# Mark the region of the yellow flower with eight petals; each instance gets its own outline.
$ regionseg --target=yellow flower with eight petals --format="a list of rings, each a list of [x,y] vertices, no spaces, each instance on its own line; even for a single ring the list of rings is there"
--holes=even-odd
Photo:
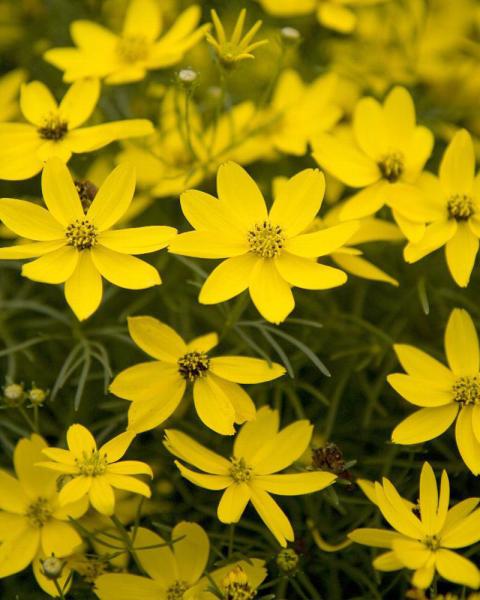
[[[249,501],[280,544],[285,547],[288,541],[293,541],[294,533],[289,520],[270,494],[293,495],[307,494],[324,489],[338,478],[334,474],[318,471],[301,472],[282,474],[278,473],[300,458],[310,443],[313,427],[307,420],[298,420],[279,431],[279,412],[263,406],[257,413],[256,420],[243,425],[234,442],[233,455],[227,459],[209,450],[182,432],[175,430],[166,430],[165,445],[169,451],[183,461],[194,466],[204,472],[192,470],[179,461],[174,461],[184,477],[196,485],[212,490],[225,490],[219,503],[216,515],[222,523],[235,523],[239,521]]]
[[[128,319],[128,326],[131,337],[139,347],[156,360],[129,367],[118,375],[111,384],[110,391],[121,398],[133,401],[129,411],[129,429],[138,432],[154,428],[168,418],[177,408],[189,383],[193,385],[193,397],[197,413],[205,425],[220,434],[230,435],[235,433],[234,424],[239,424],[255,418],[255,407],[250,397],[238,384],[266,382],[277,378],[285,373],[285,369],[276,363],[268,364],[265,360],[239,356],[210,357],[209,353],[218,343],[217,333],[212,333],[196,338],[187,344],[172,328],[152,317],[141,316]]]
[[[422,407],[399,424],[392,433],[392,441],[401,444],[417,444],[433,439],[444,433],[456,419],[455,435],[458,449],[465,464],[476,475],[480,474],[480,352],[477,334],[472,319],[466,311],[461,309],[454,309],[450,316],[445,333],[445,351],[449,367],[444,365],[424,352],[412,346],[399,344],[394,347],[400,361],[407,374],[390,374],[387,379],[391,386],[402,396],[414,405]]]
[[[17,479],[5,471],[0,470],[0,579],[23,570],[32,562],[36,579],[44,590],[51,595],[56,595],[53,583],[42,575],[40,559],[53,555],[62,558],[74,552],[82,543],[82,539],[74,527],[69,521],[70,517],[77,519],[87,511],[88,503],[82,499],[66,504],[61,504],[57,488],[57,474],[48,472],[36,465],[42,457],[42,451],[47,448],[47,443],[38,435],[34,434],[29,438],[23,438],[17,443],[14,453],[14,462]],[[64,584],[68,574],[66,569],[59,581]]]
[[[480,540],[480,509],[475,510],[479,502],[479,498],[467,498],[449,510],[450,489],[447,471],[442,471],[440,490],[439,494],[434,473],[428,462],[423,464],[420,480],[419,509],[405,501],[388,479],[384,478],[382,484],[375,482],[375,501],[385,519],[396,531],[372,528],[356,529],[348,535],[355,542],[369,546],[389,549],[389,551],[376,558],[373,563],[375,568],[382,571],[393,571],[405,568],[413,570],[412,585],[422,589],[429,587],[436,572],[449,581],[474,588],[478,588],[480,584],[480,572],[473,562],[451,550],[472,545]]]
[[[133,168],[127,164],[120,165],[104,181],[87,211],[83,207],[77,190],[66,166],[57,157],[48,160],[42,175],[42,191],[47,210],[35,204],[21,200],[4,198],[0,199],[0,217],[6,226],[18,235],[35,241],[28,243],[0,249],[0,259],[19,259],[41,257],[22,266],[22,275],[36,281],[53,284],[65,283],[65,295],[67,302],[80,320],[88,318],[99,306],[102,296],[102,276],[115,285],[129,289],[143,289],[162,283],[158,271],[151,265],[131,255],[153,252],[165,247],[176,232],[174,228],[163,226],[150,226],[117,230],[111,229],[129,208],[135,190],[135,173]]]
[[[448,267],[453,278],[458,285],[464,287],[468,285],[479,247],[480,227],[480,173],[475,176],[475,155],[471,135],[465,130],[461,130],[455,135],[444,153],[440,166],[438,178],[429,173],[423,173],[417,183],[422,193],[418,201],[427,214],[428,224],[420,241],[408,244],[404,250],[405,261],[415,262],[441,247],[445,245],[445,254]]]
[[[313,222],[321,206],[325,188],[324,176],[319,170],[307,169],[290,178],[276,198],[269,213],[259,188],[243,168],[231,161],[219,167],[217,178],[218,199],[204,192],[190,190],[181,195],[181,204],[184,215],[196,231],[179,234],[169,245],[169,252],[195,257],[208,258],[228,258],[209,275],[200,292],[199,301],[205,304],[213,304],[231,299],[248,288],[253,302],[264,318],[275,323],[281,323],[293,309],[295,304],[291,288],[295,286],[307,289],[327,289],[344,284],[347,279],[344,271],[316,263],[316,258],[330,253],[343,245],[358,228],[355,222],[344,223],[315,233],[303,233]]]
[[[52,157],[58,157],[66,164],[74,153],[91,152],[107,145],[116,140],[140,136],[146,136],[154,132],[152,123],[145,119],[135,119],[111,122],[87,127],[80,127],[89,119],[97,104],[100,92],[100,85],[98,79],[87,79],[72,84],[59,105],[45,84],[38,81],[29,82],[21,88],[20,107],[23,115],[29,123],[0,123],[0,179],[20,180],[32,177],[41,171],[46,160]]]
[[[107,84],[118,84],[138,81],[144,78],[148,70],[167,68],[179,62],[187,51],[203,38],[210,25],[205,25],[195,30],[201,14],[199,6],[191,6],[178,16],[172,27],[159,39],[162,29],[162,14],[159,1],[154,0],[131,0],[126,13],[121,35],[117,35],[99,24],[86,20],[75,20],[71,26],[71,36],[78,48],[56,48],[48,50],[44,55],[45,60],[64,71],[64,80],[70,82],[90,76],[104,78]]]
[[[75,424],[69,427],[66,434],[68,450],[57,448],[44,448],[42,453],[54,462],[44,461],[36,463],[41,467],[69,475],[71,479],[62,488],[59,495],[60,506],[88,497],[91,504],[98,512],[109,516],[114,513],[115,505],[114,488],[128,491],[150,497],[151,493],[149,487],[143,482],[131,476],[143,474],[153,476],[151,468],[145,463],[138,461],[120,461],[134,438],[134,434],[130,432],[123,432],[104,444],[98,449],[95,440],[90,432],[83,425]]]

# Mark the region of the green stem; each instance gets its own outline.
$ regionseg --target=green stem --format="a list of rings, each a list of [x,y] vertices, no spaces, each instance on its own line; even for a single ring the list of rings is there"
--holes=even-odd
[[[65,596],[63,591],[58,582],[55,578],[53,581],[57,592],[58,592],[60,600],[65,600]]]
[[[37,433],[39,432],[38,427],[38,426],[29,416],[27,412],[23,406],[19,406],[18,409],[20,413],[33,432]]]
[[[232,557],[234,546],[235,526],[236,525],[232,523],[230,526],[229,533],[228,554],[228,558]]]
[[[120,521],[115,515],[111,515],[111,519],[113,523],[119,532],[124,542],[127,549],[135,563],[137,567],[142,574],[146,575],[145,571],[142,566],[135,549],[133,546],[132,540],[128,532]]]

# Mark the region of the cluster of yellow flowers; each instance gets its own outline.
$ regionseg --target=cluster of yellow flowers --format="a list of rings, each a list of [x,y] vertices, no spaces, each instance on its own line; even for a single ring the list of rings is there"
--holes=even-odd
[[[97,20],[79,18],[68,25],[73,46],[60,47],[45,38],[34,49],[44,60],[31,74],[20,64],[0,78],[0,181],[18,198],[0,197],[1,260],[23,261],[20,274],[31,281],[58,286],[40,312],[66,323],[87,358],[76,388],[84,388],[92,358],[107,366],[105,386],[114,397],[111,423],[97,424],[97,405],[40,426],[38,417],[49,391],[13,383],[5,386],[2,409],[23,416],[31,432],[11,423],[0,443],[12,451],[15,475],[0,469],[0,579],[31,568],[44,593],[65,600],[80,579],[99,600],[249,600],[259,597],[320,600],[320,582],[310,581],[298,567],[302,546],[295,523],[306,522],[307,536],[324,553],[352,550],[352,542],[388,550],[372,561],[376,571],[412,570],[410,597],[439,599],[438,579],[477,590],[480,584],[474,549],[464,556],[456,551],[480,542],[480,499],[455,490],[462,499],[450,508],[450,480],[444,468],[439,487],[431,464],[422,457],[418,502],[404,498],[387,477],[376,483],[360,478],[355,481],[393,530],[357,526],[370,518],[365,514],[343,533],[347,540],[331,545],[322,538],[322,518],[308,501],[288,516],[272,496],[304,496],[325,490],[321,501],[339,508],[337,489],[354,480],[340,452],[328,444],[334,421],[316,433],[300,401],[292,401],[296,418],[287,423],[279,390],[303,385],[302,394],[325,400],[300,372],[292,384],[283,376],[295,374],[289,356],[277,340],[288,341],[326,372],[315,353],[280,327],[298,306],[313,307],[286,322],[318,325],[318,292],[341,287],[350,275],[404,289],[415,267],[399,266],[396,278],[363,256],[362,244],[404,243],[404,263],[416,263],[444,246],[448,271],[457,287],[467,288],[473,275],[480,237],[480,177],[475,168],[480,119],[469,107],[479,91],[480,10],[473,0],[450,3],[417,0],[259,0],[251,9],[268,17],[266,30],[260,19],[246,29],[247,11],[222,4],[234,21],[227,25],[220,8],[207,14],[200,5],[171,0],[102,1],[97,8]],[[480,349],[474,320],[460,304],[476,309],[456,288],[442,294],[452,305],[445,333],[446,365],[413,345],[394,343],[393,350],[406,373],[392,373],[394,361],[380,377],[418,410],[396,425],[390,437],[395,447],[414,446],[403,466],[414,467],[418,445],[440,437],[453,423],[460,461],[452,448],[446,453],[457,471],[480,475]],[[160,298],[136,293],[131,307],[114,317],[105,310],[113,287],[142,291],[161,285],[160,266],[168,285],[177,260],[197,274],[198,302],[189,304],[195,325],[200,305],[219,305],[202,336],[173,315],[183,311],[186,282],[168,288],[176,306],[155,316],[141,314]],[[172,528],[147,517],[158,514],[162,476],[193,511],[198,487],[221,493],[216,511],[209,505],[204,514],[222,524],[208,532],[197,522],[173,519]],[[107,337],[119,325],[129,324],[117,339],[148,354],[147,362],[123,361],[113,377],[103,345],[88,339],[95,334],[91,319],[98,311]],[[256,320],[242,322],[264,338],[283,363],[273,362],[257,340],[238,330],[258,357],[244,356],[228,335],[248,309]],[[63,365],[53,364],[52,397],[83,362],[75,347]],[[13,33],[6,46],[22,38],[22,12],[12,3],[8,17]],[[268,85],[244,92],[252,64]],[[54,309],[60,284],[71,314]],[[277,381],[262,397],[243,387]],[[247,540],[236,546],[235,524],[245,522]],[[122,460],[133,444],[148,460]],[[275,554],[278,580],[268,578],[267,564]],[[333,420],[346,383],[331,398]],[[69,87],[57,101],[58,70]],[[261,73],[262,52],[273,60],[269,73]],[[315,67],[313,77],[302,67],[311,51]],[[254,537],[265,534],[273,551],[255,543]],[[471,87],[454,88],[461,71]],[[6,377],[14,377],[17,365],[10,361]],[[358,436],[357,423],[350,422],[349,437]],[[8,347],[10,340],[0,321],[0,335]],[[92,160],[84,155],[111,146]],[[381,598],[368,581],[369,598]],[[213,352],[220,342],[231,354]],[[153,104],[159,119],[129,117],[150,116]],[[40,18],[43,0],[33,0]],[[403,332],[389,334],[389,346]],[[239,296],[231,309],[222,304]],[[152,254],[150,263],[136,255]],[[202,80],[212,84],[199,92]],[[157,219],[156,206],[166,207]],[[44,291],[33,283],[34,295]]]

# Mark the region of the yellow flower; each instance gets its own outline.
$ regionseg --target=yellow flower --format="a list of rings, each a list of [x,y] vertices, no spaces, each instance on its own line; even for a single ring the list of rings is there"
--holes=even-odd
[[[147,263],[130,255],[152,252],[164,248],[177,231],[173,228],[164,226],[150,226],[117,230],[111,229],[127,210],[131,202],[135,186],[135,174],[133,168],[126,164],[118,166],[108,177],[98,191],[88,210],[84,210],[77,191],[67,168],[58,158],[51,158],[46,164],[42,177],[42,190],[47,210],[31,202],[6,198],[0,199],[0,217],[6,226],[20,236],[34,241],[30,243],[0,249],[0,259],[20,259],[41,257],[24,265],[21,272],[24,276],[35,281],[53,284],[65,283],[65,295],[67,302],[80,320],[85,319],[98,309],[102,296],[102,276],[115,285],[129,289],[142,289],[162,283],[156,269]]]
[[[461,130],[453,137],[442,158],[438,177],[428,173],[422,174],[417,183],[422,193],[417,202],[427,214],[428,225],[420,242],[408,244],[405,249],[405,259],[409,262],[415,262],[441,247],[445,245],[445,254],[448,267],[453,278],[458,285],[464,287],[468,285],[479,247],[480,227],[480,173],[475,176],[475,155],[471,135],[465,130]]]
[[[314,142],[313,158],[327,171],[347,185],[356,188],[364,188],[347,201],[342,211],[342,220],[374,215],[384,204],[390,204],[396,222],[408,238],[418,240],[424,232],[423,219],[425,215],[417,205],[418,192],[413,185],[418,178],[432,150],[434,140],[431,132],[424,127],[416,125],[415,109],[411,96],[404,87],[396,87],[388,95],[383,106],[372,97],[362,98],[356,105],[353,118],[353,139],[351,144],[331,134],[320,134]]]
[[[77,519],[87,510],[87,501],[80,499],[62,506],[57,489],[57,474],[48,472],[36,465],[42,457],[42,451],[47,448],[47,443],[38,435],[34,434],[29,438],[23,438],[17,443],[14,453],[14,462],[17,478],[0,469],[0,577],[2,578],[24,570],[31,562],[37,580],[43,589],[52,596],[56,595],[53,583],[41,574],[41,560],[53,554],[61,559],[74,552],[83,542],[75,528],[69,521],[70,517]],[[60,580],[63,584],[69,573],[65,572]]]
[[[367,6],[381,2],[384,0],[259,0],[264,10],[275,16],[286,17],[309,14],[315,12],[319,23],[325,27],[343,33],[351,33],[355,28],[357,19],[355,14],[350,7]]]
[[[262,21],[258,20],[242,38],[246,15],[246,9],[242,9],[239,14],[230,39],[227,39],[224,27],[215,10],[211,10],[211,16],[216,34],[216,38],[207,31],[206,38],[209,44],[213,47],[220,62],[226,68],[233,68],[239,62],[243,60],[256,58],[252,53],[256,49],[268,43],[268,40],[262,40],[252,43],[251,42],[262,25]]]
[[[309,140],[313,140],[320,134],[331,129],[342,116],[342,110],[334,98],[338,84],[338,77],[334,74],[323,75],[309,84],[305,84],[298,73],[292,69],[288,69],[281,74],[278,80],[271,103],[262,119],[269,120],[271,124],[267,125],[265,134],[269,142],[275,149],[288,154],[302,155],[306,153]]]
[[[21,86],[25,80],[27,74],[21,69],[15,69],[7,73],[0,78],[0,121],[9,121],[19,113],[18,96]]]
[[[324,175],[317,170],[307,169],[290,178],[268,212],[261,191],[245,170],[233,162],[227,162],[219,168],[217,176],[218,199],[203,192],[190,190],[181,195],[182,210],[187,219],[196,230],[178,235],[169,246],[169,252],[203,258],[228,258],[213,271],[204,284],[198,300],[204,304],[213,304],[225,301],[241,293],[248,288],[253,302],[264,318],[275,323],[281,323],[293,309],[295,305],[291,287],[295,286],[307,289],[326,289],[345,284],[347,277],[343,271],[317,263],[315,258],[331,253],[345,243],[357,229],[356,222],[344,223],[320,232],[301,234],[314,220],[322,203],[325,186]]]
[[[389,480],[384,478],[382,484],[375,482],[375,491],[376,503],[386,521],[393,527],[395,531],[371,528],[357,529],[350,533],[349,537],[355,542],[369,546],[390,550],[376,558],[373,563],[375,568],[382,571],[393,571],[407,568],[414,571],[411,584],[421,589],[429,587],[436,571],[445,579],[454,583],[468,586],[477,589],[480,584],[480,573],[474,563],[451,550],[472,545],[480,540],[480,509],[474,510],[480,501],[477,497],[464,500],[449,510],[450,487],[447,472],[442,472],[440,489],[439,493],[434,473],[427,461],[423,466],[420,479],[419,507],[409,507]]]
[[[130,432],[125,432],[113,438],[98,449],[95,440],[89,431],[83,426],[79,424],[73,424],[67,431],[67,440],[68,450],[57,448],[45,448],[42,453],[54,462],[45,461],[36,463],[41,467],[69,475],[71,479],[63,486],[59,494],[59,501],[62,506],[88,497],[91,504],[98,512],[109,516],[113,514],[115,509],[115,501],[114,488],[129,491],[149,498],[151,494],[149,487],[143,482],[132,476],[143,474],[153,476],[151,469],[147,464],[139,461],[120,461],[134,438],[134,434]]]
[[[110,391],[121,398],[133,401],[129,410],[129,430],[140,432],[156,427],[173,414],[184,395],[187,384],[192,384],[196,411],[205,425],[220,434],[230,435],[235,433],[234,424],[239,424],[255,418],[256,411],[252,399],[238,384],[266,382],[277,378],[285,373],[285,368],[275,363],[270,364],[261,359],[238,356],[210,357],[209,353],[218,343],[217,333],[206,334],[187,343],[171,328],[150,316],[129,317],[128,324],[131,337],[139,347],[156,360],[129,367],[118,375],[111,384]]]
[[[90,76],[104,78],[107,84],[127,83],[142,80],[145,76],[148,70],[167,68],[179,62],[187,51],[203,38],[209,26],[205,25],[195,30],[200,17],[200,6],[191,6],[178,16],[172,27],[159,39],[162,29],[162,14],[159,1],[151,0],[131,0],[125,17],[122,34],[118,35],[98,24],[87,20],[74,21],[71,26],[71,36],[78,48],[56,48],[48,50],[44,55],[45,60],[63,71],[65,81],[70,82]]]
[[[222,580],[234,569],[241,569],[247,580],[246,584],[252,590],[256,589],[266,576],[264,561],[257,559],[244,560],[225,566],[210,573],[208,577],[202,577],[208,561],[210,545],[206,532],[198,524],[183,521],[174,527],[171,535],[172,547],[168,546],[166,541],[157,534],[144,528],[138,528],[134,541],[134,547],[141,565],[150,578],[127,574],[108,573],[97,578],[95,582],[95,592],[101,600],[129,600],[140,597],[144,600],[172,600],[191,599],[214,600],[217,596],[207,591],[211,586],[211,579],[218,587],[223,588]],[[236,598],[232,595],[226,598]],[[254,596],[242,596],[246,598]]]
[[[450,316],[445,333],[445,351],[449,367],[447,367],[424,352],[408,345],[398,344],[394,347],[400,362],[408,374],[392,374],[388,376],[388,382],[400,395],[413,404],[422,408],[408,417],[397,426],[392,434],[393,442],[401,444],[416,444],[433,439],[444,433],[456,419],[455,435],[458,449],[467,467],[477,476],[480,472],[480,353],[477,334],[472,319],[466,311],[461,309],[454,309]]]
[[[0,179],[19,180],[32,177],[41,171],[45,161],[52,157],[57,157],[65,163],[69,161],[73,153],[91,152],[107,145],[116,140],[133,137],[150,135],[153,131],[153,125],[149,120],[141,119],[123,120],[86,127],[80,127],[91,115],[98,101],[100,90],[99,80],[87,79],[73,84],[66,93],[59,105],[47,87],[39,81],[34,81],[24,85],[21,90],[20,107],[23,115],[29,123],[0,123]]]
[[[191,470],[179,461],[174,461],[184,477],[196,485],[212,490],[225,490],[218,506],[217,516],[222,523],[237,523],[250,500],[260,517],[281,545],[285,547],[288,541],[293,541],[294,533],[289,520],[270,494],[286,495],[291,496],[310,493],[324,489],[336,480],[336,475],[327,472],[315,471],[279,474],[302,456],[311,439],[313,427],[307,420],[299,420],[279,431],[279,412],[263,406],[257,413],[256,419],[243,425],[235,440],[231,458],[227,459],[207,449],[185,434],[176,430],[166,430],[165,444],[168,450],[183,461],[202,471]]]

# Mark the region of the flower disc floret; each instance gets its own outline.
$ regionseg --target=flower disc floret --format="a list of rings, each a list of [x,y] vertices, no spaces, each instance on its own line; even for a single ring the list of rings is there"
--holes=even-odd
[[[45,124],[38,128],[38,133],[39,137],[45,140],[58,141],[62,140],[66,136],[68,132],[68,123],[57,116],[53,116],[55,117],[50,118],[45,121]]]
[[[453,385],[452,389],[454,396],[454,401],[463,405],[474,405],[480,402],[480,375],[475,375],[473,376],[463,376],[458,378]]]
[[[185,581],[178,580],[168,588],[166,592],[166,600],[183,600],[185,592],[189,589],[189,584]]]
[[[272,224],[268,221],[264,221],[256,224],[248,233],[248,242],[250,246],[250,251],[258,256],[265,258],[272,258],[279,255],[284,247],[285,239],[285,235],[280,226]]]
[[[249,584],[247,575],[243,569],[239,566],[237,566],[226,576],[223,582],[223,597],[227,600],[251,600],[257,596],[256,590]]]
[[[97,242],[97,232],[95,226],[87,219],[81,220],[77,218],[74,222],[67,226],[66,235],[69,245],[80,251],[92,248]]]
[[[148,56],[149,44],[145,38],[141,36],[131,36],[120,39],[118,43],[116,49],[117,54],[121,61],[128,64],[133,64],[139,61],[146,60]]]
[[[206,375],[210,365],[210,359],[206,353],[194,351],[186,354],[178,359],[178,370],[181,376],[186,380],[192,382]]]
[[[447,209],[449,218],[459,221],[464,221],[470,219],[474,215],[475,211],[474,203],[471,197],[466,194],[455,194],[450,197],[447,202]]]
[[[386,155],[380,160],[379,165],[378,165],[382,175],[382,177],[391,183],[397,182],[400,179],[404,172],[405,167],[404,164],[404,157],[402,153],[398,152],[393,152]]]
[[[233,457],[230,459],[231,465],[229,473],[233,480],[237,483],[247,482],[251,480],[253,476],[253,468],[245,463],[244,458],[237,458]]]
[[[41,528],[49,521],[52,516],[52,511],[49,502],[46,498],[40,497],[33,502],[29,505],[26,512],[26,516],[30,523],[34,527]]]
[[[90,455],[85,452],[83,460],[76,459],[76,464],[81,475],[94,477],[105,474],[108,466],[108,462],[106,454],[96,451],[92,451]]]

